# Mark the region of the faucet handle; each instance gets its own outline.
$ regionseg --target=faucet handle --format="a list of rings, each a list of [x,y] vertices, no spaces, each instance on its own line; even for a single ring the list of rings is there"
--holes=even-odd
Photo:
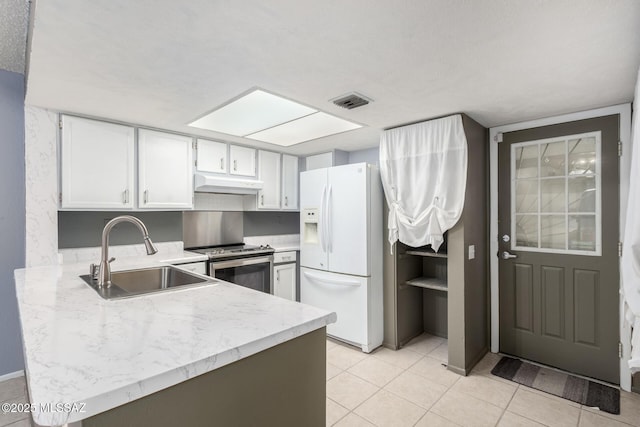
[[[90,266],[90,276],[92,280],[97,280],[98,276],[99,266],[93,263],[91,263]]]

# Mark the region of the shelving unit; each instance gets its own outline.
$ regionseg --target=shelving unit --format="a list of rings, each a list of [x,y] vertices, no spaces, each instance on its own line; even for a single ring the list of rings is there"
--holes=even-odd
[[[405,285],[420,287],[426,289],[431,289],[446,292],[449,290],[445,273],[443,277],[442,272],[437,272],[438,276],[426,275],[421,277],[417,277],[406,281]],[[429,258],[447,259],[447,253],[437,253],[429,249],[418,248],[420,249],[407,249],[404,256],[417,256]],[[424,264],[425,260],[423,262],[423,273],[430,268],[425,268]]]
[[[488,238],[487,234],[488,212],[488,160],[489,145],[487,129],[462,113],[462,119],[468,147],[468,160],[464,208],[460,220],[448,231],[444,243],[436,254],[430,247],[409,247],[399,242],[391,246],[386,240],[384,247],[384,275],[385,279],[384,298],[384,346],[398,350],[413,338],[425,332],[449,339],[447,369],[466,376],[487,351],[489,339],[489,284],[487,280]],[[475,248],[475,257],[468,258],[469,248],[472,244]],[[384,225],[388,220],[388,206],[385,212]]]

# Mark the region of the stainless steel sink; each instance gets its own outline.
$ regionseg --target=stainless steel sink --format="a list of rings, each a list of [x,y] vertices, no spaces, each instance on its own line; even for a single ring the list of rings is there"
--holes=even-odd
[[[111,287],[102,287],[98,286],[98,280],[92,278],[90,274],[80,276],[87,284],[95,290],[103,299],[112,299],[125,298],[145,294],[165,291],[173,289],[206,285],[216,283],[215,279],[205,279],[199,276],[172,266],[163,266],[159,267],[114,272],[111,273]]]

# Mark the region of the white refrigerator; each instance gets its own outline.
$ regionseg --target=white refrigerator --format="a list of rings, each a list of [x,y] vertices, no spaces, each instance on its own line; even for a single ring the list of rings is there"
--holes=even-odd
[[[382,344],[383,333],[382,245],[383,231],[382,220],[383,198],[382,188],[377,167],[366,162],[302,172],[300,176],[301,248],[300,296],[301,302],[338,313],[337,322],[327,327],[327,333],[332,337],[360,347],[368,353]]]

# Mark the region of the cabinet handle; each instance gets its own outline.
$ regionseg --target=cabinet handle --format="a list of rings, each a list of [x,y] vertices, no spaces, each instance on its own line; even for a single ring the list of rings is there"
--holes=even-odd
[[[144,202],[145,204],[148,203],[148,196],[149,192],[150,191],[146,190],[144,192]]]
[[[261,205],[264,205],[264,195],[261,195]]]
[[[285,206],[288,206],[288,196],[285,196]]]
[[[234,160],[233,163],[234,166],[233,167],[234,171],[237,171],[237,160]]]
[[[278,269],[277,274],[277,279],[276,279],[279,283],[280,279],[280,272]]]
[[[125,189],[123,192],[123,204],[127,204],[129,200],[128,189]]]
[[[220,169],[223,170],[224,170],[224,158],[221,158],[220,161]]]

